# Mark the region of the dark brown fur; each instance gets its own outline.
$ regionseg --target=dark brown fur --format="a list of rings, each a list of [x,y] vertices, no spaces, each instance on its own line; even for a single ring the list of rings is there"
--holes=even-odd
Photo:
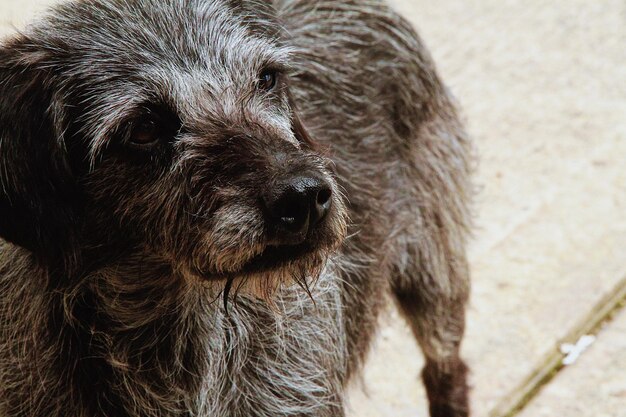
[[[470,222],[470,147],[452,101],[419,38],[407,23],[377,0],[278,0],[273,2],[214,0],[89,0],[57,7],[48,17],[0,46],[0,191],[0,411],[11,417],[336,416],[344,415],[343,391],[365,359],[382,310],[390,296],[395,299],[427,358],[423,375],[433,417],[468,416],[466,367],[459,355],[469,283],[465,244]],[[268,216],[267,197],[290,177],[318,178],[331,192],[330,211],[302,238],[286,237]],[[268,71],[279,76],[276,88],[263,90],[259,81]],[[140,143],[146,129],[154,140],[145,146]]]

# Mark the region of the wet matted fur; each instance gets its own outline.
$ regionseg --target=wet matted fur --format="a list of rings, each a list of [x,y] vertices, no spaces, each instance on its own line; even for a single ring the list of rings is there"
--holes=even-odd
[[[206,0],[85,0],[55,7],[45,18],[0,46],[0,237],[0,395],[0,414],[13,417],[343,416],[343,391],[364,360],[384,303],[394,297],[428,359],[423,374],[433,416],[468,416],[466,368],[459,355],[469,283],[464,246],[469,226],[470,146],[452,102],[419,38],[407,23],[377,0],[298,0],[256,1]],[[280,230],[294,217],[273,217],[271,204],[293,184],[322,184],[323,194],[314,201],[324,212],[314,220],[306,210],[306,227],[295,233]]]

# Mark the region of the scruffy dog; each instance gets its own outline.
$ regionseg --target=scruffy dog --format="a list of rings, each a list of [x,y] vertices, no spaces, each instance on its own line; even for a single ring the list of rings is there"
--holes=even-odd
[[[344,416],[343,391],[365,358],[382,308],[394,298],[428,359],[423,374],[433,416],[468,416],[466,367],[459,357],[468,289],[468,269],[464,249],[469,223],[470,147],[450,97],[422,44],[408,24],[377,0],[277,0],[85,0],[58,6],[46,18],[0,46],[0,414],[7,417]]]

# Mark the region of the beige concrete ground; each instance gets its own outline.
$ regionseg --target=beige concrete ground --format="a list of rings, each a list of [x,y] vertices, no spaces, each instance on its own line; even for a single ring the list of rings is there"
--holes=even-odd
[[[553,417],[557,416],[622,417],[626,416],[626,309],[617,318],[598,335],[598,341],[582,356],[577,364],[562,371],[528,406],[519,417]]]
[[[396,7],[414,22],[434,55],[443,76],[464,107],[470,133],[475,137],[481,161],[477,176],[480,191],[477,199],[478,229],[470,251],[474,281],[464,352],[472,368],[473,406],[476,416],[483,416],[529,372],[545,352],[555,348],[557,340],[590,309],[601,296],[626,275],[626,113],[626,3],[622,0],[439,0],[391,0]],[[624,388],[626,351],[623,313],[617,321],[607,326],[593,347],[575,364],[561,373],[530,405],[524,416],[625,417]],[[417,377],[422,359],[409,333],[394,311],[390,313],[370,358],[361,386],[355,386],[351,393],[352,417],[413,417],[426,415],[426,402]],[[0,0],[0,34],[10,33],[12,24],[19,26],[48,0]]]

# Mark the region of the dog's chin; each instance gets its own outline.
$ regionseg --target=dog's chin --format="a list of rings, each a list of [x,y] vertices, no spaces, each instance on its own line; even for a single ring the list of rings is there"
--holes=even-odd
[[[234,271],[234,275],[246,275],[268,273],[278,270],[287,268],[291,265],[302,263],[306,263],[307,258],[312,258],[316,251],[309,242],[305,242],[295,245],[289,245],[267,246],[264,251],[247,262],[243,266],[239,271]]]
[[[273,304],[273,298],[279,289],[296,285],[308,290],[308,286],[318,278],[325,264],[329,254],[329,250],[314,247],[310,242],[304,242],[298,245],[268,246],[259,254],[251,258],[240,267],[229,271],[195,270],[193,275],[206,285],[221,293],[228,291],[232,296],[241,295],[249,295]]]

